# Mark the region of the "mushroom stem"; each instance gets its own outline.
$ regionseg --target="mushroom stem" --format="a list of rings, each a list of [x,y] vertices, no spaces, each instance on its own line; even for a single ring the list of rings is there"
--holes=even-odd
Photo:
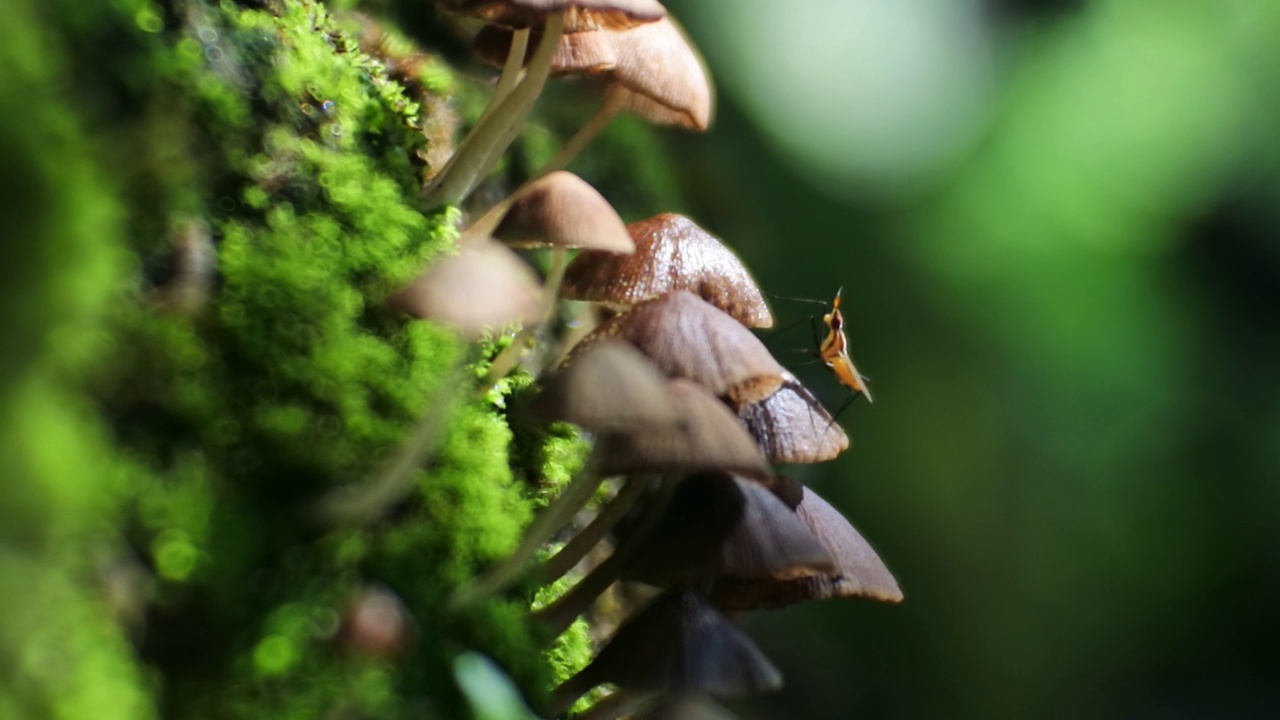
[[[529,562],[539,548],[549,541],[552,536],[571,521],[573,517],[590,499],[604,479],[597,471],[600,459],[597,450],[593,449],[585,464],[559,495],[539,512],[527,529],[521,543],[507,558],[484,573],[471,584],[459,590],[451,600],[451,606],[456,608],[473,604],[503,590],[523,574]]]
[[[459,158],[466,157],[466,151],[477,135],[475,131],[483,123],[490,118],[519,82],[529,39],[529,28],[514,30],[510,50],[497,84],[491,97],[471,133],[464,137],[443,167],[436,173],[432,182],[428,187],[433,187],[452,171]]]
[[[521,28],[513,32],[509,52],[494,92],[479,121],[482,122],[489,117],[507,97],[517,84],[524,62],[530,34],[529,28]]]
[[[488,388],[511,372],[518,363],[526,343],[535,333],[538,327],[543,326],[554,317],[557,304],[559,288],[562,283],[567,266],[567,251],[560,246],[552,249],[552,257],[547,277],[544,283],[542,321],[537,325],[528,325],[520,330],[511,343],[498,354],[491,363],[482,388]]]
[[[636,525],[635,531],[617,546],[612,554],[565,594],[551,604],[536,612],[535,617],[549,630],[552,637],[557,637],[564,632],[575,619],[586,611],[604,591],[618,579],[638,552],[645,544],[660,521],[678,484],[679,479],[664,479],[660,484],[660,489],[645,508]]]
[[[579,532],[558,552],[544,563],[541,570],[541,578],[544,583],[551,583],[563,576],[579,563],[587,553],[601,541],[607,533],[611,531],[649,488],[650,484],[648,480],[641,478],[635,478],[627,481],[614,498],[605,505],[590,524]]]
[[[605,102],[597,111],[561,148],[538,172],[505,198],[490,208],[467,228],[463,242],[470,238],[477,238],[491,235],[501,222],[516,198],[526,189],[536,181],[553,172],[564,169],[612,120],[622,108],[627,91],[619,86],[614,86],[607,96]]]
[[[560,149],[539,171],[537,177],[543,176],[552,172],[563,169],[589,144],[604,130],[623,107],[627,91],[620,86],[614,85],[609,92],[603,104],[597,111]]]
[[[444,171],[439,174],[424,194],[423,205],[427,208],[456,204],[466,197],[515,137],[546,83],[556,49],[564,27],[564,11],[551,13],[547,18],[542,39],[531,61],[525,76],[491,114],[478,123]]]

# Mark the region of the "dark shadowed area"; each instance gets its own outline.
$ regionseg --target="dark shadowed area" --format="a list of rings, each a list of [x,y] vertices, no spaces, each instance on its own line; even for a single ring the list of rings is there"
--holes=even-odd
[[[1058,2],[942,0],[702,3],[669,3],[701,46],[720,86],[720,118],[707,139],[672,138],[685,158],[692,216],[736,246],[770,293],[829,300],[842,285],[852,352],[875,392],[876,404],[856,403],[841,419],[852,439],[852,449],[833,463],[796,470],[853,519],[894,570],[907,597],[897,608],[844,600],[753,617],[748,625],[788,678],[785,692],[738,708],[753,718],[1255,717],[1276,706],[1280,519],[1280,102],[1280,6],[1266,2]],[[830,408],[839,407],[845,392],[818,365],[794,369]],[[769,342],[777,355],[812,344],[805,328]],[[813,312],[809,305],[774,301],[780,326]]]

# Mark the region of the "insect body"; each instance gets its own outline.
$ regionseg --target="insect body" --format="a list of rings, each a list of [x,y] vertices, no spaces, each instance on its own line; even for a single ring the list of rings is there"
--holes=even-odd
[[[869,402],[874,402],[865,379],[857,370],[848,353],[848,342],[843,327],[843,316],[840,309],[841,295],[839,290],[832,303],[831,311],[823,315],[822,322],[827,328],[827,336],[820,341],[819,355],[824,364],[831,370],[840,383],[854,392],[845,405],[852,401],[861,392]]]

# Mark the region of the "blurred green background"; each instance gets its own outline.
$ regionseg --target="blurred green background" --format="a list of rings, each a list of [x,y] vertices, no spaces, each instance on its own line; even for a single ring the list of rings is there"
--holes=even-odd
[[[770,292],[827,300],[843,284],[855,359],[872,381],[876,405],[856,404],[843,418],[854,448],[837,462],[795,471],[845,510],[896,573],[908,598],[899,608],[840,601],[752,617],[748,625],[788,676],[787,692],[738,707],[754,718],[1259,717],[1280,705],[1280,318],[1280,3],[1270,0],[988,0],[822,0],[713,2],[672,0],[668,5],[703,49],[721,91],[718,124],[707,137],[675,136],[690,213],[736,246]],[[833,408],[845,398],[835,382],[813,367],[796,371]],[[802,329],[772,343],[777,353],[809,343]],[[809,306],[777,302],[783,323],[812,313]]]

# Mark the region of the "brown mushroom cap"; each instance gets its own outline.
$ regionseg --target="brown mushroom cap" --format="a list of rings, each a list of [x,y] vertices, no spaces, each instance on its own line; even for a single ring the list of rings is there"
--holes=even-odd
[[[605,79],[614,83],[611,91],[620,95],[621,109],[640,116],[654,124],[679,126],[702,133],[711,125],[714,111],[714,92],[702,58],[682,30],[667,17],[618,32],[604,30],[581,32],[569,29],[560,39],[552,61],[552,75],[580,75]],[[510,49],[512,34],[510,30],[489,26],[479,32],[473,42],[473,48],[482,60],[496,66],[503,65]],[[535,31],[530,34],[529,48],[537,47],[541,34]],[[526,51],[526,64],[533,55]]]
[[[684,426],[681,411],[668,392],[667,381],[644,355],[626,342],[610,340],[597,344],[557,372],[548,382],[535,407],[535,412],[544,419],[571,422],[597,433],[643,432],[657,430],[677,431]]]
[[[657,124],[679,125],[690,130],[703,132],[711,125],[714,109],[714,93],[702,58],[683,31],[667,17],[654,22],[639,26],[617,36],[617,64],[612,73],[613,81],[630,92],[623,105],[624,109]]]
[[[496,239],[513,246],[547,245],[568,248],[587,248],[618,253],[632,253],[635,246],[621,218],[605,198],[590,185],[573,173],[557,171],[535,180],[519,192],[493,234]]]
[[[759,339],[736,320],[692,293],[680,290],[641,303],[601,324],[576,346],[573,354],[604,338],[615,337],[627,340],[652,360],[664,375],[691,379],[717,395],[739,404],[754,403],[769,398],[782,384],[785,371]]]
[[[775,691],[782,686],[782,676],[746,634],[694,592],[678,591],[661,596],[621,626],[612,639],[586,669],[565,684],[584,691],[607,681],[627,690],[656,691],[670,693],[696,692],[719,697],[735,697]]]
[[[768,398],[757,403],[741,405],[736,408],[739,417],[745,424],[769,460],[776,463],[815,463],[833,459],[850,446],[848,436],[821,404],[791,373],[785,373],[781,388]]]
[[[478,17],[492,24],[518,28],[538,26],[549,13],[565,11],[565,27],[567,32],[602,30],[620,30],[655,21],[665,16],[665,8],[656,0],[441,0],[441,4],[449,11]]]
[[[567,75],[594,76],[609,72],[617,65],[617,50],[613,41],[613,33],[601,32],[577,32],[562,35],[552,59],[550,75],[554,76]],[[503,67],[510,49],[513,33],[511,29],[486,24],[473,39],[473,50],[481,60],[497,67]],[[535,49],[540,41],[540,33],[533,32],[527,46]],[[532,49],[526,53],[526,64],[532,57]]]
[[[696,294],[750,327],[767,328],[773,325],[772,316],[759,288],[739,259],[718,239],[687,218],[676,214],[660,214],[627,226],[637,251],[627,256],[594,250],[583,252],[568,266],[560,296],[570,299],[596,301],[618,310],[676,290],[686,290]]]
[[[742,611],[777,608],[809,600],[818,600],[841,597],[861,597],[896,603],[904,599],[896,580],[867,542],[839,512],[808,488],[803,489],[804,496],[796,510],[836,562],[839,572],[780,581],[772,580],[724,580],[717,583],[711,595],[712,601],[726,611]]]
[[[834,562],[801,518],[769,490],[758,484],[723,474],[710,474],[687,478],[677,489],[660,523],[625,575],[630,578],[661,586],[694,586],[706,580],[719,577],[784,579],[834,571]]]
[[[486,328],[500,327],[513,323],[538,321],[542,312],[537,275],[512,250],[491,240],[482,239],[462,244],[458,255],[439,260],[407,287],[387,300],[391,305],[413,316],[438,322],[453,328],[464,338],[473,340],[481,336]]]
[[[600,439],[601,473],[605,475],[662,472],[690,473],[708,470],[722,470],[750,476],[769,476],[769,468],[754,441],[725,405],[695,383],[677,378],[668,383],[667,390],[683,421],[683,426],[672,430],[647,430],[608,435]]]

